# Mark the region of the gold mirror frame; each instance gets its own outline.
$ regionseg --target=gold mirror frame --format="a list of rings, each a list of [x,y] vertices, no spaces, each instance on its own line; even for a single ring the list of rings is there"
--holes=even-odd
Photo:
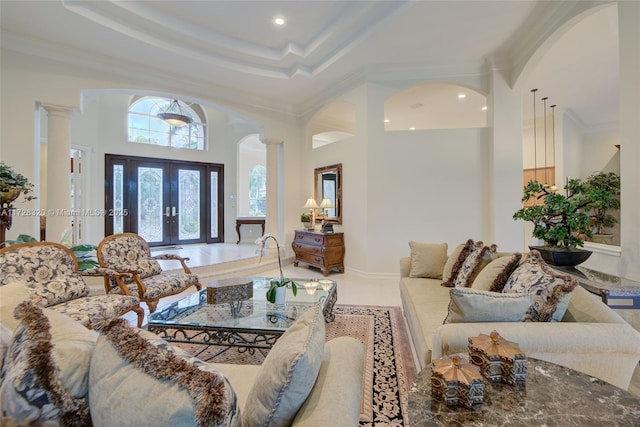
[[[324,220],[331,223],[342,224],[342,163],[338,164],[316,168],[314,170],[314,197],[319,206],[325,195],[324,193],[325,183],[335,182],[334,191],[335,189],[334,209],[334,215],[330,216],[324,217],[323,209],[318,208],[318,213],[316,218],[316,222],[321,222]],[[330,193],[328,199],[333,199]]]

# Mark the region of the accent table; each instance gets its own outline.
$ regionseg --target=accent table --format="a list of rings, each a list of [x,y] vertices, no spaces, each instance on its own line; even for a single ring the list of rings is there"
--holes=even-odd
[[[408,419],[412,427],[431,426],[602,426],[640,426],[640,399],[626,391],[603,381],[562,366],[529,357],[525,384],[513,386],[501,383],[491,383],[485,380],[484,402],[469,409],[461,407],[448,407],[444,402],[431,399],[431,367],[424,368],[417,376],[410,390],[408,404]]]
[[[238,237],[237,244],[239,244],[241,240],[240,229],[241,225],[248,224],[246,225],[253,224],[257,224],[261,225],[262,235],[264,235],[265,229],[265,217],[244,217],[242,218],[236,218],[236,230]]]

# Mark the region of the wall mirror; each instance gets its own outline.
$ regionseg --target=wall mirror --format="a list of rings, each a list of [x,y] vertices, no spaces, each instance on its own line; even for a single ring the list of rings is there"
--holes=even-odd
[[[342,224],[342,214],[341,210],[342,202],[342,164],[334,165],[316,168],[314,171],[314,197],[319,206],[316,221],[320,222],[324,220],[328,222]],[[328,203],[330,207],[325,207]]]

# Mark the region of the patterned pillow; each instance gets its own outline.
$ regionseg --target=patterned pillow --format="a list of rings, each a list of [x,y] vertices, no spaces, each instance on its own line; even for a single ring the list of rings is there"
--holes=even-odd
[[[501,256],[493,260],[478,273],[471,286],[473,289],[490,291],[495,292],[502,292],[505,284],[511,274],[519,264],[522,255],[518,253],[502,256]]]
[[[82,277],[74,271],[74,260],[67,252],[53,245],[23,247],[13,251],[7,251],[0,256],[0,265],[2,265],[2,284],[18,281],[24,281],[31,290],[32,299],[43,307],[48,307],[81,297],[89,295],[90,289]]]
[[[143,279],[160,274],[162,273],[162,269],[158,261],[154,259],[149,258],[145,258],[140,260],[136,263],[137,268],[143,271],[138,275]]]
[[[409,277],[417,278],[417,277],[442,279],[443,269],[447,259],[447,244],[418,243],[410,240],[409,244],[411,252],[410,259],[410,264],[411,268]]]
[[[450,290],[451,299],[448,308],[448,313],[443,323],[499,322],[517,322],[522,321],[533,301],[533,295],[512,293],[508,294],[496,292],[483,291],[467,288],[457,287]]]
[[[479,241],[474,244],[469,254],[462,264],[453,283],[455,287],[469,287],[481,269],[495,257],[496,249],[495,244],[490,247],[484,246],[483,242]]]
[[[248,426],[289,426],[307,398],[316,381],[324,355],[325,333],[325,322],[320,306],[316,305],[313,309],[308,310],[294,322],[278,340],[266,357],[247,397],[247,403],[244,409],[244,424]]]
[[[443,269],[443,278],[444,282],[440,285],[447,287],[453,287],[458,272],[471,250],[474,244],[473,240],[469,239],[464,243],[457,246],[447,260]]]
[[[2,368],[2,382],[0,388],[0,397],[3,416],[15,421],[20,425],[40,425],[58,419],[62,425],[91,425],[90,416],[86,401],[89,364],[96,337],[94,333],[66,316],[41,308],[29,301],[25,301],[17,306],[15,310],[16,317],[21,320],[16,329]]]
[[[507,281],[503,289],[503,293],[525,293],[534,294],[536,297],[524,320],[545,322],[562,320],[568,306],[571,292],[578,284],[578,280],[568,275],[560,274],[549,268],[542,258],[539,252],[534,250],[520,266],[516,268]]]
[[[132,327],[120,317],[98,327],[102,333],[98,339],[90,367],[90,407],[93,424],[103,426],[136,426],[140,425],[167,426],[242,426],[241,416],[236,395],[227,378],[212,365],[191,356],[152,333]]]

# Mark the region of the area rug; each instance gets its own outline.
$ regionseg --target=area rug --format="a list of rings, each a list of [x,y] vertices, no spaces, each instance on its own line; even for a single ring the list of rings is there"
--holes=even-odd
[[[404,318],[399,307],[338,305],[333,308],[336,315],[334,322],[327,324],[327,340],[342,336],[351,336],[361,341],[365,346],[365,363],[360,421],[360,426],[409,426],[407,415],[408,391],[416,374],[416,369]],[[252,364],[261,364],[265,356],[258,351],[253,354],[241,353],[232,349],[215,357],[212,361],[219,363]],[[221,348],[212,346],[203,351],[201,346],[194,344],[177,344],[187,351],[203,359],[219,352]]]

